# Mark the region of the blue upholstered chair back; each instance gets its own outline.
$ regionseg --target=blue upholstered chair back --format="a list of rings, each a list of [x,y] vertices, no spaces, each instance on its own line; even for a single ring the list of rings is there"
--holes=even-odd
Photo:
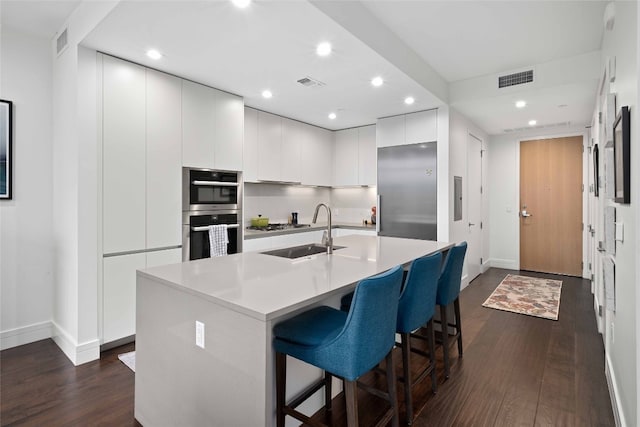
[[[398,266],[386,272],[363,280],[357,286],[345,326],[341,337],[344,342],[343,347],[346,353],[343,360],[348,361],[349,371],[346,377],[357,378],[377,365],[395,345],[396,320],[397,316],[399,296],[403,274],[402,268]]]
[[[463,242],[449,249],[438,283],[438,290],[436,300],[436,304],[443,306],[449,305],[458,297],[460,290],[463,265],[468,243]]]
[[[396,331],[400,333],[409,333],[423,325],[433,317],[435,309],[442,255],[439,252],[432,255],[419,258],[413,261],[410,267],[399,302]]]

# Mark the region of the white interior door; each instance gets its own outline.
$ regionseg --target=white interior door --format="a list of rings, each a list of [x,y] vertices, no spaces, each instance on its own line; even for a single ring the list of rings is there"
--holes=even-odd
[[[467,242],[468,246],[466,259],[468,278],[469,282],[481,273],[482,261],[482,141],[469,132],[468,137],[467,182],[467,208],[468,234]]]

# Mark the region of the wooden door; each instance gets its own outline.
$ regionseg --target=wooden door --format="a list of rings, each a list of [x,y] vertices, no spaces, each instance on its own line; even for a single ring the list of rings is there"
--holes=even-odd
[[[467,160],[467,208],[468,230],[467,242],[468,246],[466,258],[467,268],[467,273],[469,282],[476,278],[481,272],[482,268],[482,229],[481,225],[482,217],[482,141],[473,135],[469,133],[467,139],[467,150],[468,155]]]
[[[582,136],[528,141],[522,141],[520,145],[520,269],[582,277]]]

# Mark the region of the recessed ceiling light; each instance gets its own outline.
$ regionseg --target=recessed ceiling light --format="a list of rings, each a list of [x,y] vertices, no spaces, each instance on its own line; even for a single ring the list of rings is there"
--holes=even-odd
[[[262,92],[262,96],[267,99],[272,98],[273,95],[271,91],[269,90],[265,90]]]
[[[333,112],[329,114],[328,117],[328,118],[332,120],[336,119],[337,116],[335,112],[334,114]]]
[[[378,87],[382,85],[384,81],[381,76],[376,76],[371,80],[371,84],[375,87]]]
[[[535,126],[537,123],[537,121],[535,120],[531,120],[527,123],[531,126]]]
[[[405,98],[404,103],[408,105],[412,105],[415,101],[415,99],[414,98],[409,96]]]
[[[522,100],[518,100],[520,101],[516,101],[515,106],[518,108],[523,108],[527,105],[526,101]]]
[[[332,47],[330,43],[326,42],[323,42],[317,45],[316,51],[317,55],[322,56],[328,56],[332,51]]]
[[[244,9],[245,8],[249,6],[251,2],[251,0],[231,0],[234,5],[238,8]]]
[[[162,58],[162,54],[158,51],[154,49],[153,49],[146,51],[146,55],[150,58],[156,60],[158,60]]]

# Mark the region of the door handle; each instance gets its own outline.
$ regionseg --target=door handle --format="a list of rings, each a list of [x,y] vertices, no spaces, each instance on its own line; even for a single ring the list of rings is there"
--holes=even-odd
[[[469,227],[474,226],[476,225],[473,223],[468,223],[468,225]]]
[[[522,210],[521,212],[521,216],[525,218],[528,217],[532,216],[532,214],[528,213],[526,210]]]

